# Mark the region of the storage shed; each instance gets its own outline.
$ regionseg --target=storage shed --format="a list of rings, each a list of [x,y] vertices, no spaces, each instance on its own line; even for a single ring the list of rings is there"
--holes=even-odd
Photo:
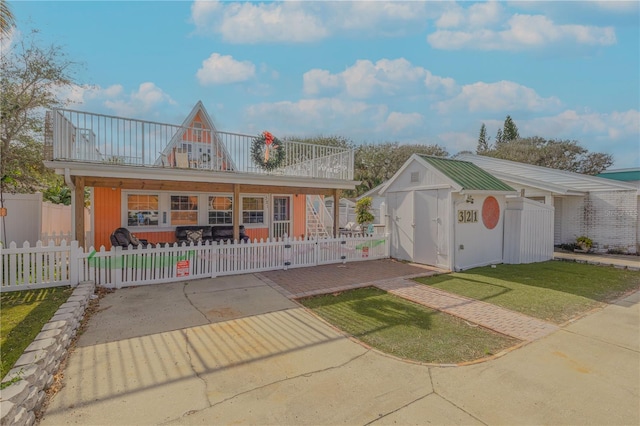
[[[554,220],[554,245],[575,243],[577,237],[584,235],[592,239],[594,243],[593,250],[597,252],[614,252],[637,253],[639,249],[640,229],[638,186],[631,181],[620,181],[538,166],[472,154],[463,154],[455,158],[471,162],[517,190],[525,197],[555,207]]]
[[[379,192],[386,197],[391,245],[391,256],[398,259],[407,260],[451,270],[461,270],[503,262],[505,209],[507,204],[506,195],[516,196],[518,191],[470,162],[413,154]]]

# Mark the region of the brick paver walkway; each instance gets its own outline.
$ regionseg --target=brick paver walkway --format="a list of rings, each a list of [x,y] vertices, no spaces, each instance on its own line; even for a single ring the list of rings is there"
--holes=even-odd
[[[411,281],[410,278],[437,274],[439,270],[403,263],[388,259],[348,263],[344,265],[326,265],[314,267],[264,272],[255,275],[286,296],[292,299],[365,287],[374,286],[398,296],[433,309],[439,310],[506,335],[525,341],[532,341],[545,336],[559,329],[556,325],[488,303],[450,293]]]
[[[527,341],[535,340],[545,336],[559,329],[556,325],[516,312],[491,304],[461,296],[403,279],[396,279],[377,283],[377,287],[398,296],[437,310],[444,312],[512,337]]]
[[[372,286],[374,281],[401,277],[406,278],[436,274],[437,269],[412,265],[388,259],[377,260],[325,265],[313,267],[271,271],[255,274],[262,280],[280,287],[279,292],[291,298],[299,298],[363,287]]]

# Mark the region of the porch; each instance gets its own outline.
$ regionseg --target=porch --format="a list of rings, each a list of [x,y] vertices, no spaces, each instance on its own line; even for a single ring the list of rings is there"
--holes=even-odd
[[[310,144],[287,139],[281,141],[282,161],[275,167],[268,169],[261,167],[252,151],[257,135],[250,135],[219,131],[214,128],[208,128],[196,120],[183,126],[63,109],[55,109],[46,113],[45,144],[45,159],[51,161],[69,161],[132,167],[193,169],[203,172],[234,173],[325,179],[352,180],[354,173],[354,150],[335,147]]]

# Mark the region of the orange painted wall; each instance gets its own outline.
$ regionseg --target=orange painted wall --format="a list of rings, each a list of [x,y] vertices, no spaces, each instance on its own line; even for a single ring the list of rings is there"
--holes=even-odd
[[[111,188],[94,188],[93,213],[94,211],[94,244],[96,248],[103,246],[108,249],[111,247],[109,237],[114,230],[121,226],[121,190],[117,188],[115,190]]]
[[[293,222],[293,230],[292,237],[298,238],[306,234],[306,195],[302,194],[292,196],[293,204],[293,214],[292,218]]]
[[[269,236],[268,228],[249,228],[251,229],[246,228],[245,232],[249,237],[252,242],[255,238],[259,241],[262,239],[266,240]]]

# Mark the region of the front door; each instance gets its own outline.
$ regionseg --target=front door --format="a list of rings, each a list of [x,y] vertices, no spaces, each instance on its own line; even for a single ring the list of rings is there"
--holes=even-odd
[[[275,238],[281,238],[287,236],[291,236],[291,200],[290,196],[273,196],[272,237]]]
[[[414,261],[418,263],[430,265],[437,265],[438,233],[438,221],[442,220],[438,216],[438,190],[430,190],[426,191],[415,191],[415,208],[416,216],[415,221],[418,224],[415,229]]]
[[[413,260],[414,248],[414,221],[413,192],[399,192],[397,193],[390,193],[389,198],[389,203],[391,227],[391,257],[402,260]]]

